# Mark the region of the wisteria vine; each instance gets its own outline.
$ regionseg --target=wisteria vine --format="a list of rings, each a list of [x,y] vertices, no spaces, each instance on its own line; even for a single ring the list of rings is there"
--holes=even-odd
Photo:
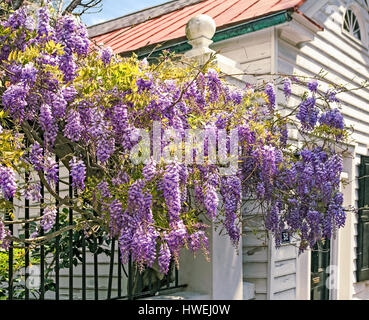
[[[298,237],[301,250],[311,247],[322,238],[328,238],[346,222],[342,195],[339,191],[343,162],[342,147],[347,135],[337,96],[339,88],[322,89],[316,79],[281,76],[260,85],[248,85],[236,89],[225,82],[210,59],[204,67],[193,62],[180,64],[166,53],[153,64],[143,59],[118,57],[108,48],[102,48],[90,42],[85,28],[71,16],[56,17],[46,6],[35,12],[25,6],[0,22],[1,139],[0,171],[1,209],[13,208],[11,200],[23,197],[35,202],[40,202],[40,182],[51,199],[40,206],[45,210],[40,224],[45,233],[52,232],[58,206],[72,209],[81,216],[75,222],[92,227],[97,225],[112,237],[118,239],[123,263],[130,256],[141,269],[157,262],[162,273],[167,273],[172,258],[179,265],[181,248],[187,248],[195,253],[201,250],[208,256],[207,219],[222,226],[236,247],[240,240],[243,209],[248,200],[257,201],[264,210],[265,227],[275,235],[276,245],[280,245],[280,233],[285,230]],[[239,139],[237,172],[226,176],[220,173],[220,164],[209,161],[210,150],[205,150],[203,163],[195,162],[188,165],[176,160],[155,159],[154,152],[164,152],[170,141],[149,148],[149,161],[138,164],[131,162],[130,155],[143,138],[137,135],[137,129],[154,130],[154,122],[161,122],[160,135],[167,128],[174,128],[173,137],[183,141],[187,129],[205,129],[214,133],[216,142],[220,144],[221,130],[237,130]],[[61,197],[55,192],[62,166],[70,171],[70,182],[75,191],[74,197]],[[8,233],[4,214],[0,221],[0,241],[5,248],[16,239]],[[298,98],[293,87],[305,88],[304,94]],[[299,101],[294,108],[288,102],[293,98]],[[278,92],[284,93],[285,99],[279,103]],[[230,152],[230,140],[226,138],[226,149]],[[291,136],[296,131],[300,144]],[[205,145],[210,145],[210,140],[205,138]]]

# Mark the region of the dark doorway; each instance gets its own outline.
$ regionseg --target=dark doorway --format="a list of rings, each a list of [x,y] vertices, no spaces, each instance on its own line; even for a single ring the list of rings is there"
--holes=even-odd
[[[329,300],[329,290],[326,285],[327,279],[329,275],[327,268],[330,263],[330,241],[328,240],[317,242],[311,253],[311,300]]]

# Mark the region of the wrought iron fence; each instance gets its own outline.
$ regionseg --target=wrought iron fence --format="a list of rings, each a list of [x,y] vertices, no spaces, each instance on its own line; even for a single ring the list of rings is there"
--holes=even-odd
[[[54,300],[69,299],[94,300],[135,299],[153,296],[163,291],[185,287],[179,284],[179,274],[172,261],[169,273],[165,276],[159,273],[155,267],[147,268],[141,273],[129,258],[128,264],[122,264],[116,240],[107,238],[102,232],[89,237],[85,236],[83,230],[75,230],[71,229],[53,238],[50,242],[31,249],[29,244],[25,243],[24,248],[18,248],[11,241],[9,251],[0,251],[0,299],[25,299]],[[66,226],[74,224],[74,214],[72,209],[64,209],[60,212],[58,208],[53,231],[57,231]],[[27,240],[35,226],[33,222],[25,222],[24,228],[24,236]],[[24,198],[24,220],[30,221],[30,201]],[[71,198],[74,192],[71,183],[71,177],[69,177],[68,192]],[[44,187],[41,183],[41,206],[44,201]],[[101,287],[99,283],[102,279],[107,286]],[[57,184],[55,192],[59,195],[59,184]],[[7,213],[7,220],[12,221],[11,215]],[[13,224],[9,224],[9,229],[13,233]],[[43,215],[43,210],[40,206],[39,216]],[[92,280],[93,284],[89,286],[86,280]],[[43,235],[44,231],[40,230],[39,235]],[[26,174],[25,181],[30,178]],[[105,270],[100,274],[101,267]]]

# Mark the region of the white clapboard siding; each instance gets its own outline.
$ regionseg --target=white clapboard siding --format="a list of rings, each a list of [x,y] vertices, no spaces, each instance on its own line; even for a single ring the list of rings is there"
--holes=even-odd
[[[109,271],[110,270],[109,257],[104,254],[100,254],[98,257],[98,297],[101,301],[108,298]],[[87,249],[86,256],[86,299],[95,299],[95,285],[94,272],[93,255]],[[82,299],[82,263],[78,261],[78,265],[73,267],[73,299],[78,300]],[[69,268],[60,269],[60,299],[69,299]],[[118,267],[117,260],[118,252],[115,250],[112,283],[111,298],[118,297]],[[121,295],[127,295],[127,278],[122,269],[121,276],[122,274],[121,283]],[[55,296],[55,292],[48,292],[45,298],[49,298],[53,299]],[[51,273],[50,276],[53,277],[55,273]],[[127,265],[125,265],[125,270],[128,270]]]
[[[270,272],[269,295],[269,299],[273,300],[286,299],[296,299],[295,295],[297,282],[296,281],[297,257],[297,248],[295,244],[283,244],[277,249],[274,244],[274,239],[271,239],[270,248]]]
[[[254,33],[249,34],[241,36],[220,42],[212,44],[211,48],[216,51],[220,54],[232,59],[240,63],[246,63],[252,61],[259,60],[265,58],[271,57],[270,36],[270,30],[262,30]]]
[[[247,219],[247,225],[244,225],[243,230],[243,246],[242,250],[243,256],[243,277],[244,281],[252,283],[255,285],[255,300],[263,300],[267,299],[268,289],[269,252],[268,246],[269,242],[265,231],[260,227],[262,224],[262,215],[258,215],[255,213],[253,220]],[[249,213],[246,217],[249,218]]]

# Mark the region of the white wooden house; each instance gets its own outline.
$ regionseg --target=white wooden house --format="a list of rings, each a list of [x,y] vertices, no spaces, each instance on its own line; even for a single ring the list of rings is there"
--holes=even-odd
[[[224,0],[177,0],[90,27],[89,34],[94,41],[110,47],[118,54],[129,55],[134,52],[143,57],[150,52],[154,54],[165,48],[197,57],[212,50],[218,51],[218,64],[223,71],[229,73],[239,70],[246,73],[260,75],[279,73],[314,76],[324,69],[329,80],[349,86],[359,86],[364,81],[369,79],[369,0]],[[265,243],[246,230],[239,256],[225,239],[213,232],[211,238],[211,264],[199,257],[195,259],[185,253],[182,259],[181,281],[188,283],[187,293],[181,293],[186,298],[230,299],[369,299],[369,218],[364,210],[356,214],[348,214],[346,225],[330,243],[330,253],[319,257],[308,251],[299,256],[296,247],[287,243],[277,250],[272,241]],[[368,182],[358,177],[369,174],[369,105],[369,89],[363,89],[339,95],[346,124],[354,128],[353,141],[349,146],[353,157],[344,160],[344,178],[348,182],[343,188],[345,204],[357,207],[369,205]],[[188,40],[185,35],[185,26],[190,19],[203,13],[214,19],[217,29],[210,42],[205,40],[211,21],[203,23],[200,18],[194,21],[202,25]],[[329,291],[325,282],[333,283]],[[205,41],[192,41],[201,37]],[[254,81],[255,77],[246,80]]]

